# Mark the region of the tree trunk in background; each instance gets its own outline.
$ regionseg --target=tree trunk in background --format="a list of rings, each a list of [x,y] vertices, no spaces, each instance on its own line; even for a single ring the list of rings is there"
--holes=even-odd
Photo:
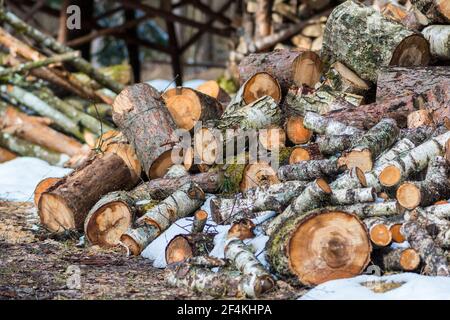
[[[133,78],[135,84],[141,82],[141,65],[139,57],[139,45],[133,43],[127,42],[127,47],[129,62],[132,67],[133,71]],[[125,24],[136,19],[136,12],[133,10],[125,10]],[[126,34],[133,38],[137,38],[137,26],[127,29]]]

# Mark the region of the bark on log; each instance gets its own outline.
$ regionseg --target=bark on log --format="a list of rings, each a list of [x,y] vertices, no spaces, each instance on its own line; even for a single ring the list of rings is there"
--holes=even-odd
[[[437,85],[441,83],[450,84],[450,72],[447,67],[429,66],[427,67],[391,67],[383,68],[380,70],[377,82],[376,101],[379,102],[395,99],[399,97],[411,95],[417,95],[434,88]]]
[[[241,85],[245,83],[253,74],[260,72],[266,72],[272,75],[278,82],[283,93],[286,94],[289,88],[294,85],[299,86],[304,84],[312,88],[319,82],[322,68],[321,60],[317,54],[308,50],[276,50],[271,52],[263,53],[251,54],[245,57],[239,64],[239,76]]]
[[[255,223],[252,222],[252,220],[245,218],[244,218],[234,222],[228,231],[227,235],[227,239],[236,238],[240,239],[241,240],[250,239],[255,237],[254,230],[256,226],[255,227]]]
[[[318,149],[318,145],[316,144],[312,144],[312,143],[307,145],[295,147],[293,147],[288,160],[288,164],[294,164],[299,163],[303,161],[315,160],[319,160],[323,159],[323,157]],[[284,165],[284,163],[280,161],[280,164]]]
[[[121,158],[114,154],[107,153],[102,156],[98,156],[58,182],[41,195],[38,207],[41,222],[45,227],[51,231],[58,232],[70,229],[82,230],[83,228],[85,219],[93,205],[104,195],[115,190],[127,190],[131,188],[136,184],[138,179]]]
[[[396,249],[385,248],[384,250],[378,251],[375,257],[376,264],[382,267],[386,271],[413,271],[418,269],[421,261],[420,256],[417,251],[411,248],[403,249],[402,248]]]
[[[414,30],[419,31],[425,26],[429,24],[429,21],[425,15],[420,12],[417,8],[413,7],[408,8],[408,10],[405,6],[397,5],[393,3],[388,3],[382,8],[381,12],[384,16],[390,19],[400,23],[410,30]]]
[[[149,225],[145,224],[134,228],[130,228],[121,236],[120,241],[120,245],[122,245],[126,251],[127,256],[132,255],[137,256],[155,239],[160,235],[160,231],[158,227],[154,225]]]
[[[373,8],[352,1],[348,1],[335,8],[328,19],[324,33],[322,52],[322,57],[325,63],[332,63],[336,61],[343,62],[358,74],[362,79],[376,82],[378,70],[384,66],[394,65],[411,66],[428,64],[430,57],[428,42],[420,35],[409,30],[397,23],[389,21]],[[377,48],[377,54],[373,54],[373,48]]]
[[[0,163],[4,163],[4,162],[12,160],[16,158],[17,157],[16,154],[15,154],[8,150],[1,147],[0,148]]]
[[[214,247],[214,238],[215,234],[209,233],[192,233],[185,235],[178,235],[173,238],[167,245],[165,251],[165,259],[167,264],[170,264],[184,261],[192,257],[201,256],[209,256],[209,254]]]
[[[420,208],[416,208],[415,210],[405,215],[405,220],[410,221],[414,221],[418,223],[421,227],[427,231],[437,245],[447,250],[450,246],[450,221],[441,217],[437,216],[427,213],[427,210]]]
[[[345,165],[341,165],[335,157],[330,159],[316,160],[304,161],[296,164],[281,166],[278,170],[277,174],[279,179],[283,181],[295,180],[310,181],[317,178],[324,177],[333,177],[344,171],[346,169]]]
[[[118,95],[113,104],[113,119],[133,147],[147,175],[151,178],[155,178],[162,177],[173,163],[171,156],[172,150],[178,142],[178,138],[175,134],[176,126],[173,120],[164,104],[160,95],[157,90],[147,84],[136,84],[125,89]]]
[[[326,77],[325,84],[331,87],[333,90],[350,94],[361,96],[365,96],[370,88],[370,86],[355,73],[344,65],[344,64],[338,61],[331,65],[329,70],[325,76]]]
[[[272,234],[267,245],[267,251],[268,259],[274,271],[282,277],[293,278],[303,285],[316,285],[329,280],[351,277],[358,275],[365,269],[370,260],[371,247],[366,228],[362,222],[354,215],[344,212],[319,209],[310,213],[295,216],[285,222],[279,230]]]
[[[354,188],[350,189],[333,189],[331,196],[331,204],[336,205],[345,205],[350,204],[371,202],[375,202],[377,197],[376,192],[374,188]]]
[[[198,121],[205,122],[212,119],[218,119],[222,113],[222,106],[218,101],[210,96],[190,88],[178,87],[167,90],[162,95],[162,96],[167,107],[178,128],[189,130],[193,129],[196,122]]]
[[[275,285],[275,281],[270,274],[259,261],[251,251],[249,247],[244,244],[242,240],[234,238],[229,240],[226,245],[224,250],[225,258],[230,260],[233,264],[243,275],[251,277],[250,287],[258,288],[258,291],[262,294],[272,289]]]
[[[358,135],[328,135],[326,136],[321,136],[316,139],[319,149],[322,154],[326,156],[332,156],[345,150],[349,150],[354,143],[354,141],[358,139]]]
[[[345,205],[333,207],[329,207],[329,209],[338,210],[349,212],[355,214],[362,219],[374,217],[392,217],[400,215],[404,213],[405,209],[400,206],[397,201],[387,201],[383,202],[364,203],[349,205]]]
[[[260,187],[248,190],[242,197],[226,198],[215,198],[210,200],[212,219],[218,224],[221,224],[245,217],[248,218],[252,218],[252,213],[263,211],[273,211],[280,212],[285,209],[288,204],[304,190],[308,182],[298,181],[290,181],[282,183],[276,184],[266,187]]]
[[[408,221],[402,225],[402,231],[405,235],[412,248],[416,250],[425,264],[425,268],[424,272],[429,275],[438,276],[447,276],[450,274],[446,256],[441,248],[436,245],[431,237],[425,229],[421,228],[419,224],[413,221]]]
[[[349,170],[340,176],[329,185],[333,190],[340,189],[344,189],[363,188],[368,187],[368,183],[367,183],[365,175],[363,171],[357,167],[356,167]]]
[[[420,208],[424,215],[426,215],[435,216],[442,219],[450,219],[450,203],[447,202],[447,203],[436,205],[429,206],[424,208]]]
[[[316,133],[323,135],[358,135],[362,134],[363,130],[353,127],[332,119],[329,117],[324,117],[312,112],[306,112],[304,119],[304,127],[311,130]]]
[[[432,138],[419,145],[400,157],[391,161],[387,162],[383,169],[381,171],[378,177],[382,186],[387,187],[395,187],[410,176],[413,172],[419,172],[426,168],[430,160],[437,156],[442,156],[444,153],[444,148],[445,144],[450,137],[450,131],[447,132],[438,136]]]
[[[447,1],[443,0],[411,0],[411,3],[427,17],[431,22],[446,23],[450,23],[450,6]]]
[[[371,171],[373,167],[373,162],[381,153],[392,145],[396,141],[400,131],[393,119],[385,118],[380,121],[380,122],[365,133],[359,138],[355,140],[350,150],[342,154],[338,161],[339,166],[345,166],[348,168],[358,167],[365,172]]]
[[[430,49],[432,56],[438,59],[446,60],[450,60],[450,26],[446,25],[432,25],[425,28],[422,32],[425,38],[429,41],[430,45]]]
[[[206,211],[202,210],[197,210],[194,215],[194,219],[192,224],[191,233],[199,233],[203,232],[203,230],[206,224],[208,216],[208,214]]]
[[[211,96],[211,97],[216,99],[222,106],[222,110],[230,103],[231,99],[229,95],[225,90],[221,88],[217,82],[213,80],[209,80],[211,81],[207,81],[196,88],[196,90],[204,94]]]
[[[271,165],[264,161],[258,161],[258,162],[247,164],[244,169],[242,179],[239,186],[241,192],[244,192],[250,189],[255,188],[262,186],[268,186],[279,183],[281,182],[277,176],[277,172],[273,169]]]
[[[369,232],[369,237],[374,247],[379,248],[388,246],[392,240],[392,235],[387,224],[386,224],[384,219],[377,217],[368,218],[363,220]]]

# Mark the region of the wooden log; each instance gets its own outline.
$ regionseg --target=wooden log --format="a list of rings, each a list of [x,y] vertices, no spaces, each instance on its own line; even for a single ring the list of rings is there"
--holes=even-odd
[[[231,99],[229,95],[225,90],[220,87],[217,81],[211,80],[205,82],[196,88],[196,90],[202,93],[210,96],[214,98],[224,107],[230,103]]]
[[[194,218],[191,230],[191,233],[199,233],[203,232],[203,230],[206,224],[208,216],[208,214],[206,211],[202,210],[197,210],[194,215]]]
[[[256,27],[255,34],[255,39],[265,38],[263,37],[270,35],[272,28],[272,4],[273,4],[271,0],[257,0],[256,3],[257,6],[255,14],[255,23]]]
[[[273,76],[268,73],[264,72],[258,72],[260,73],[253,74],[243,83],[238,91],[224,111],[223,117],[231,116],[238,110],[243,107],[256,101],[265,96],[271,96],[276,103],[279,103],[281,101],[282,95],[280,86],[277,80]]]
[[[420,208],[420,210],[425,216],[435,216],[441,219],[450,219],[450,203],[447,202],[443,204],[437,204],[423,208]],[[416,211],[419,210],[419,208],[416,208]]]
[[[211,119],[218,119],[222,113],[222,106],[218,101],[210,96],[190,88],[178,87],[167,90],[162,95],[162,96],[167,107],[178,128],[189,130],[193,129],[196,122],[200,121],[204,122]]]
[[[406,66],[427,65],[430,59],[430,55],[428,43],[421,35],[407,29],[401,25],[385,18],[373,8],[351,1],[347,1],[335,8],[328,19],[324,33],[322,56],[325,63],[332,63],[336,61],[343,62],[365,80],[376,82],[378,70],[383,66],[396,65]],[[372,48],[377,48],[378,54],[374,55]]]
[[[425,229],[439,247],[446,249],[450,248],[450,221],[441,217],[433,215],[428,214],[429,210],[425,210],[421,208],[417,208],[413,211],[405,214],[405,220],[417,222],[423,229]]]
[[[1,147],[0,148],[0,163],[3,163],[14,159],[18,156],[12,152],[8,150]]]
[[[82,145],[78,141],[59,132],[45,125],[39,124],[30,119],[30,117],[12,107],[0,105],[0,130],[7,132],[32,143],[42,146],[46,148],[69,156],[73,156],[80,153]]]
[[[421,110],[414,111],[410,113],[407,117],[407,127],[410,128],[417,128],[423,126],[432,126],[434,125],[432,117],[429,111],[425,109],[419,109]]]
[[[421,259],[425,264],[424,273],[429,275],[438,276],[447,276],[450,274],[446,257],[442,249],[436,245],[430,235],[428,235],[427,231],[421,228],[419,224],[413,221],[408,221],[402,225],[402,231],[410,245],[414,249],[419,253]]]
[[[350,189],[333,189],[331,196],[331,204],[336,205],[342,205],[360,203],[371,202],[375,202],[377,197],[376,192],[374,188],[354,188]]]
[[[289,164],[294,164],[302,162],[302,161],[317,160],[323,159],[323,157],[319,150],[318,145],[314,143],[309,143],[311,144],[301,146],[293,147],[290,155],[288,161]]]
[[[411,95],[417,95],[434,88],[437,85],[441,83],[448,84],[450,83],[449,77],[450,73],[447,67],[430,66],[426,67],[387,67],[380,70],[377,82],[376,101],[378,102],[395,99],[399,97]]]
[[[236,238],[240,239],[241,240],[250,239],[255,237],[254,230],[256,226],[255,225],[252,221],[252,220],[245,218],[238,220],[234,222],[233,223],[229,230],[227,234],[227,239]]]
[[[136,256],[140,254],[155,238],[159,236],[160,232],[159,228],[154,225],[148,225],[144,224],[135,228],[131,228],[126,231],[120,238],[120,243],[126,251],[127,256],[132,255]]]
[[[108,153],[101,156],[96,157],[58,182],[41,195],[38,206],[41,223],[50,231],[57,232],[73,229],[82,230],[84,225],[85,218],[92,207],[101,197],[109,192],[117,190],[126,190],[132,188],[137,182],[138,177],[133,174],[123,160],[115,154]]]
[[[354,141],[358,139],[358,135],[350,135],[327,135],[321,136],[316,139],[317,144],[321,153],[326,156],[331,156],[346,150],[350,149],[354,142]]]
[[[404,248],[395,249],[385,248],[385,249],[378,251],[375,260],[377,265],[381,266],[385,271],[413,271],[418,269],[421,261],[420,256],[417,251],[411,248],[403,249]]]
[[[429,160],[437,156],[442,156],[444,153],[444,148],[445,144],[450,137],[450,131],[428,140],[414,148],[405,154],[398,158],[387,162],[383,169],[381,171],[378,177],[381,185],[385,187],[394,187],[398,185],[403,181],[409,177],[412,173],[421,171],[427,167]]]
[[[239,270],[244,276],[251,276],[250,287],[259,288],[260,293],[262,294],[272,289],[275,285],[275,281],[270,274],[259,261],[249,247],[243,243],[241,239],[232,238],[227,242],[224,250],[225,258],[230,260],[237,270]]]
[[[329,70],[326,75],[326,79],[325,84],[329,86],[334,90],[347,93],[361,96],[365,96],[370,88],[368,84],[358,76],[358,75],[348,68],[341,62],[337,61],[331,65]]]
[[[62,178],[58,178],[50,177],[42,180],[36,185],[34,192],[34,202],[36,209],[38,206],[41,195],[45,192],[57,182]]]
[[[446,23],[450,23],[450,6],[447,1],[437,0],[411,0],[412,5],[422,12],[431,22]]]
[[[389,227],[385,222],[385,220],[378,217],[368,218],[363,220],[369,232],[369,236],[373,246],[379,248],[388,246],[392,240],[392,235],[389,229]]]
[[[201,256],[208,256],[214,246],[214,238],[215,234],[211,233],[193,233],[189,234],[183,235],[178,235],[173,238],[169,242],[166,247],[165,252],[165,259],[167,264],[170,264],[184,261],[192,257]]]
[[[328,203],[329,203],[332,191],[326,181],[322,179],[317,179],[306,186],[300,195],[295,198],[287,208],[268,223],[265,228],[265,234],[270,235],[277,231],[291,217],[304,214],[304,213],[323,206]]]
[[[357,167],[356,167],[349,170],[343,174],[331,183],[330,186],[333,190],[342,189],[364,188],[368,186],[365,175],[363,171]]]
[[[303,87],[294,87],[289,89],[284,102],[284,108],[288,114],[304,116],[306,112],[314,112],[323,115],[335,110],[352,109],[362,104],[364,97],[339,91],[335,91],[327,85],[323,85],[318,88],[319,89],[313,90]]]
[[[425,181],[409,181],[401,184],[397,190],[396,197],[399,203],[404,207],[411,210],[419,206],[427,206],[432,204],[439,200],[450,198],[450,181],[448,177],[448,173],[449,169],[446,160],[442,157],[436,157],[430,161]]]
[[[425,26],[429,24],[427,17],[420,12],[417,8],[411,7],[408,10],[405,6],[397,5],[393,3],[388,3],[382,8],[381,12],[384,16],[390,19],[400,23],[410,30],[421,30]]]
[[[438,59],[445,60],[450,60],[450,27],[447,25],[431,25],[422,30],[422,33],[427,40],[429,41],[430,45],[430,49],[432,56]]]
[[[309,182],[297,181],[287,181],[287,182],[270,185],[248,190],[242,197],[225,198],[221,197],[211,199],[210,206],[213,220],[218,224],[228,223],[234,220],[245,217],[249,218],[253,218],[252,213],[263,211],[273,211],[280,212],[296,197],[302,192],[308,183]]]
[[[285,130],[287,137],[292,143],[296,144],[300,144],[307,143],[311,139],[312,135],[312,131],[304,127],[303,121],[303,117],[299,116],[291,116],[286,119],[285,125]]]
[[[400,131],[396,124],[395,120],[387,118],[385,118],[365,133],[359,138],[354,141],[350,150],[343,153],[339,158],[338,162],[339,166],[345,166],[348,168],[358,167],[365,172],[368,172],[372,170],[375,158],[392,145],[396,141]]]
[[[48,162],[49,164],[57,166],[63,166],[69,158],[67,155],[61,154],[50,150],[40,146],[27,141],[16,137],[8,133],[0,132],[0,146],[13,152],[21,156],[30,157],[35,157],[43,160]]]
[[[279,83],[283,93],[286,94],[289,88],[294,85],[299,86],[306,85],[312,88],[319,82],[322,69],[322,64],[318,55],[312,51],[306,50],[291,50],[285,49],[283,50],[277,50],[265,53],[255,53],[247,56],[239,63],[239,78],[242,86],[253,74],[260,72],[266,72],[272,75]]]
[[[162,177],[173,164],[171,157],[172,150],[179,141],[175,134],[176,126],[156,89],[147,84],[142,83],[127,87],[116,98],[113,105],[113,119],[133,147],[143,167],[146,174],[151,178],[155,178]]]
[[[334,177],[341,173],[346,169],[345,165],[341,165],[335,157],[330,159],[315,160],[305,161],[290,165],[281,166],[278,170],[277,174],[279,179],[282,181],[296,180],[309,181],[322,177]]]
[[[361,134],[364,130],[349,126],[344,124],[338,121],[334,120],[329,117],[324,117],[312,112],[306,112],[304,119],[304,124],[305,128],[309,129],[316,133],[323,135],[357,135]]]
[[[383,202],[379,202],[363,203],[348,205],[344,205],[332,207],[329,207],[329,209],[337,210],[341,210],[347,212],[355,214],[362,219],[374,217],[392,217],[400,215],[404,213],[405,209],[400,206],[397,201],[387,201]]]
[[[269,186],[280,182],[279,178],[277,177],[277,173],[267,162],[263,161],[257,161],[259,162],[251,163],[247,164],[244,169],[242,179],[240,185],[240,190],[243,192],[247,191],[247,190],[261,186]]]
[[[283,224],[279,230],[271,235],[267,247],[267,256],[273,270],[280,276],[297,280],[296,282],[305,285],[316,285],[331,280],[356,276],[364,270],[370,261],[371,244],[364,224],[355,216],[345,212],[319,209],[307,214],[294,216]]]

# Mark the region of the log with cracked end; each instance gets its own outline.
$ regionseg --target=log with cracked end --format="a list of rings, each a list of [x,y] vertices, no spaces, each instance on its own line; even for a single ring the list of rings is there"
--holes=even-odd
[[[311,130],[316,133],[324,135],[358,135],[363,133],[362,129],[353,128],[355,127],[348,126],[340,122],[324,117],[312,112],[307,112],[304,117],[304,127]]]
[[[275,281],[269,271],[264,268],[264,267],[251,250],[251,248],[243,243],[241,239],[232,238],[227,241],[224,251],[225,258],[230,260],[233,264],[243,275],[251,277],[251,281],[250,286],[259,289],[258,291],[262,294],[272,289],[275,285]]]
[[[367,218],[363,220],[369,232],[369,236],[373,246],[378,248],[387,246],[391,243],[392,239],[392,235],[390,231],[389,227],[384,219],[379,217],[374,217],[370,218]]]
[[[355,141],[349,151],[344,152],[339,159],[338,162],[340,166],[345,166],[348,168],[358,167],[365,172],[368,172],[372,170],[375,158],[392,145],[396,141],[400,131],[396,124],[395,120],[387,118],[382,120]]]
[[[62,179],[62,178],[51,177],[41,180],[36,186],[34,192],[34,203],[36,208],[38,207],[39,201],[42,194],[42,193],[46,192],[49,188],[56,184],[58,181]]]
[[[371,202],[375,202],[377,197],[376,192],[374,188],[352,188],[350,189],[333,189],[330,202],[334,205],[345,205],[350,204]]]
[[[366,268],[370,260],[371,246],[366,227],[358,217],[347,212],[325,209],[318,209],[302,215],[296,215],[285,222],[276,232],[272,233],[266,246],[268,260],[273,270],[283,278],[291,279],[295,284],[316,285],[331,280],[356,276]]]
[[[335,90],[343,92],[357,95],[361,96],[365,96],[370,88],[370,86],[354,72],[347,67],[341,62],[337,61],[331,65],[329,70],[325,76],[326,78],[325,83]]]
[[[219,224],[226,222],[230,222],[235,219],[245,218],[253,218],[252,213],[271,210],[272,211],[280,212],[296,197],[305,189],[309,182],[301,181],[288,181],[268,186],[258,187],[247,191],[241,196],[230,198],[224,198],[220,197],[212,199],[210,203],[212,217],[215,222]]]
[[[240,239],[241,240],[250,239],[255,237],[254,230],[256,226],[254,222],[251,220],[247,218],[243,218],[233,222],[227,234],[227,239],[236,238]]]
[[[298,163],[290,165],[281,166],[278,170],[278,178],[282,181],[297,180],[306,181],[310,181],[322,177],[334,177],[341,173],[346,169],[346,165],[340,165],[338,159],[334,158],[329,159],[315,160],[305,161]]]
[[[407,249],[399,248],[394,249],[390,248],[383,248],[383,250],[378,250],[375,254],[375,261],[386,271],[413,271],[418,269],[420,265],[421,261],[420,256],[416,250],[412,248],[405,248]]]
[[[267,235],[271,235],[279,228],[290,218],[297,215],[301,215],[307,212],[325,205],[330,202],[332,191],[330,187],[326,181],[322,179],[318,179],[306,185],[307,186],[300,195],[296,197],[284,211],[273,219],[266,225],[264,230]]]
[[[397,190],[396,197],[400,204],[407,209],[411,210],[419,206],[427,206],[432,204],[439,200],[450,198],[450,180],[448,177],[449,168],[446,161],[443,157],[435,157],[429,164],[425,180],[421,181],[410,181],[402,183]]]
[[[426,168],[431,158],[444,155],[444,148],[445,144],[450,137],[450,130],[440,135],[434,137],[417,146],[398,158],[388,162],[386,164],[378,176],[380,182],[383,187],[395,187],[410,176],[413,172],[419,172]]]
[[[225,109],[222,116],[227,117],[232,116],[234,113],[247,105],[251,104],[265,96],[270,96],[277,105],[281,100],[282,96],[280,86],[278,82],[273,76],[266,72],[259,72],[251,76],[241,87]]]
[[[421,225],[414,221],[406,221],[402,227],[402,232],[405,236],[411,247],[417,251],[425,264],[425,268],[424,270],[425,274],[436,276],[448,276],[450,274],[446,256],[443,250],[436,245],[432,238],[425,229],[420,226]]]
[[[276,172],[271,165],[264,161],[257,161],[259,162],[251,163],[247,164],[244,169],[242,179],[239,186],[240,190],[244,192],[250,189],[259,187],[260,186],[269,186],[275,184],[280,183],[279,179]]]
[[[199,233],[203,232],[204,227],[205,228],[208,216],[208,212],[203,210],[197,210],[194,214],[194,219],[192,224],[191,233]]]
[[[167,264],[170,264],[184,261],[192,257],[203,256],[208,256],[212,250],[214,246],[214,241],[215,233],[192,233],[190,234],[178,235],[172,238],[167,245],[165,251],[165,259]]]

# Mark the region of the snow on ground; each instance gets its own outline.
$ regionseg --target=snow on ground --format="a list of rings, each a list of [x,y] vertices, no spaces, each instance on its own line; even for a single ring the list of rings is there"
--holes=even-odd
[[[175,86],[175,82],[173,81],[161,79],[155,79],[153,80],[147,81],[145,82],[149,84],[155,88],[159,91],[164,91],[170,88],[174,88]],[[192,80],[186,81],[183,83],[183,87],[194,88],[194,89],[205,82],[207,81],[205,80],[198,79],[194,79]]]
[[[357,300],[418,300],[450,300],[450,277],[433,277],[425,276],[413,273],[403,273],[380,277],[371,275],[365,275],[352,278],[329,281],[314,288],[301,297],[300,300],[348,300],[352,299]],[[384,281],[387,288],[385,292],[376,292],[371,289],[375,284],[379,284],[380,281]],[[389,289],[391,283],[395,284]]]
[[[0,200],[17,201],[32,201],[35,187],[42,179],[49,177],[62,177],[73,170],[69,169],[53,166],[42,160],[30,157],[20,157],[10,161],[0,164]]]

